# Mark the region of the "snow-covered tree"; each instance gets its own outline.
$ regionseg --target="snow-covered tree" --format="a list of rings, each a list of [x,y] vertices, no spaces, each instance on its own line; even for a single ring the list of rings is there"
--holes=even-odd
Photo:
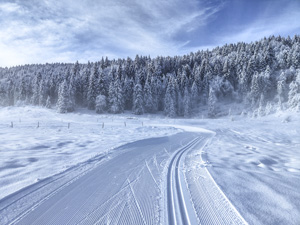
[[[95,110],[96,108],[96,113],[100,113],[98,114],[105,112],[107,108],[107,103],[106,96],[102,95],[98,95],[96,98],[96,102],[95,105],[96,103]]]
[[[208,105],[208,117],[212,118],[216,117],[216,107],[217,99],[215,93],[215,92],[212,87],[209,90]]]
[[[92,73],[91,74],[89,81],[88,94],[87,92],[88,109],[93,110],[95,109],[95,104],[96,96],[100,93],[98,84],[99,78],[99,73],[97,64],[94,64]]]
[[[132,79],[127,76],[126,75],[123,88],[124,98],[124,106],[126,110],[131,110],[133,105],[133,95],[134,83]]]
[[[144,106],[145,112],[150,113],[154,112],[154,105],[153,100],[152,96],[153,98],[151,87],[149,82],[147,78],[144,88]]]
[[[144,113],[144,111],[143,104],[144,106],[143,98],[143,94],[142,85],[139,83],[137,83],[134,88],[133,107],[133,113],[137,115],[140,115]]]
[[[110,86],[109,93],[109,107],[110,107],[109,111],[114,114],[121,113],[124,111],[124,106],[123,91],[119,78],[117,78],[116,76],[115,81],[112,81]]]
[[[252,78],[250,94],[250,97],[252,106],[255,106],[258,100],[261,93],[261,89],[259,87],[259,76],[257,71]]]
[[[184,93],[183,105],[184,109],[184,114],[183,112],[184,117],[188,117],[187,118],[191,116],[191,107],[190,94],[188,90],[188,87],[186,87]]]
[[[44,79],[43,78],[40,82],[39,87],[39,92],[38,90],[39,96],[39,101],[38,105],[43,106],[45,106],[47,98],[46,100],[47,93],[46,86]]]
[[[39,94],[40,87],[40,83],[42,79],[42,76],[40,72],[36,73],[36,74],[34,78],[33,89],[32,104],[37,105],[39,104],[39,98],[40,92]]]
[[[135,85],[139,83],[142,87],[143,97],[142,106],[145,112],[155,113],[163,110],[167,116],[185,116],[186,87],[190,95],[192,110],[197,115],[202,108],[199,104],[203,106],[208,103],[210,88],[212,88],[218,101],[218,105],[234,103],[242,104],[252,112],[259,108],[260,97],[263,93],[266,102],[273,106],[278,105],[281,110],[291,109],[296,110],[298,106],[298,83],[297,79],[300,59],[300,38],[297,34],[293,39],[273,36],[251,43],[240,42],[217,47],[211,50],[203,50],[182,56],[151,58],[147,56],[138,56],[133,60],[129,58],[125,59],[113,59],[103,58],[98,62],[84,64],[74,63],[61,63],[25,65],[8,68],[0,68],[0,106],[31,104],[46,106],[48,95],[53,105],[62,99],[59,92],[61,84],[66,80],[68,96],[67,111],[72,111],[76,106],[95,109],[97,95],[104,95],[107,99],[107,111],[111,113],[121,112],[125,109],[133,111],[133,94]],[[116,81],[121,85],[116,85]]]
[[[291,109],[295,111],[300,111],[300,70],[297,71],[296,80],[291,82],[289,86],[288,100],[288,104]]]
[[[175,117],[176,115],[176,98],[175,85],[175,81],[173,77],[172,76],[169,80],[167,87],[165,96],[164,111],[166,116],[171,117]]]
[[[265,116],[266,112],[265,114],[265,101],[264,94],[261,94],[259,104],[259,106],[257,110],[257,115],[261,117],[264,116]]]
[[[197,85],[195,81],[194,81],[192,85],[191,92],[191,101],[192,107],[197,108],[199,100],[199,94]]]
[[[69,100],[69,93],[68,89],[67,82],[65,79],[61,84],[59,88],[59,91],[57,105],[57,109],[59,113],[66,113],[68,112]]]
[[[49,109],[51,108],[51,99],[49,95],[48,96],[46,102],[46,103],[45,107]]]

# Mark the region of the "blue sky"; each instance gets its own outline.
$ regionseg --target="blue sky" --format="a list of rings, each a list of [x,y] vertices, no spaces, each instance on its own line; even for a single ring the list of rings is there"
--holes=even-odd
[[[123,58],[129,56],[134,58],[136,54],[155,56],[159,55],[168,56],[181,55],[197,50],[210,48],[227,43],[235,43],[240,41],[249,42],[261,39],[262,37],[272,35],[293,36],[300,33],[300,0],[183,0],[34,0],[0,0],[0,67],[31,63],[62,62],[74,62],[78,60],[83,63],[89,61],[99,61],[103,55],[112,58]]]

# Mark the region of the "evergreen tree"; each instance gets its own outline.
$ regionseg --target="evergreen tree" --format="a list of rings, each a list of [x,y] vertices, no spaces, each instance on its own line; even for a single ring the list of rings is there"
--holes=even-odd
[[[260,117],[265,116],[265,109],[264,104],[265,106],[265,101],[264,94],[261,94],[259,104],[258,111],[257,115],[258,113],[258,117],[259,115]]]
[[[59,91],[57,105],[57,109],[59,113],[66,113],[68,112],[69,98],[69,93],[68,89],[67,82],[65,79],[61,84],[59,88]]]
[[[105,111],[107,108],[106,96],[102,95],[98,95],[96,98],[96,104],[95,102],[96,106],[95,104],[96,113],[100,114],[101,113],[105,112]]]
[[[191,89],[191,103],[194,108],[197,108],[198,107],[199,97],[198,87],[197,86],[196,81],[194,81]]]
[[[48,96],[46,102],[46,106],[45,104],[46,108],[50,109],[51,107],[51,99],[49,95]]]
[[[124,82],[123,90],[124,96],[124,108],[127,110],[131,110],[133,105],[133,91],[134,87],[132,78],[129,78],[127,75]]]
[[[40,83],[42,79],[42,76],[40,72],[39,72],[37,73],[36,74],[34,79],[33,88],[33,93],[32,100],[32,104],[37,105],[39,104],[39,98],[40,92],[39,94],[40,87]]]
[[[39,89],[38,94],[39,92],[39,104],[37,105],[44,106],[45,106],[47,98],[46,100],[47,93],[46,90],[46,85],[44,80],[43,78],[40,82]]]
[[[295,111],[300,111],[300,70],[297,71],[296,80],[291,82],[289,86],[288,100],[288,104],[290,108],[291,109]]]
[[[107,110],[114,113],[121,112],[125,109],[133,111],[133,95],[135,84],[139,83],[142,87],[143,97],[143,110],[153,113],[163,110],[167,116],[185,116],[186,88],[190,94],[190,104],[194,111],[199,110],[198,104],[207,104],[211,87],[219,103],[241,103],[246,107],[252,104],[251,111],[258,112],[261,95],[263,95],[272,113],[274,100],[280,109],[297,109],[299,100],[298,79],[298,74],[300,55],[300,38],[297,34],[293,39],[273,36],[250,44],[241,42],[236,44],[225,45],[212,50],[200,51],[183,56],[167,57],[157,57],[153,60],[149,57],[137,56],[135,60],[129,58],[112,60],[102,58],[100,62],[84,64],[57,63],[41,65],[27,65],[8,68],[0,68],[0,106],[20,105],[25,104],[46,105],[48,96],[53,104],[58,104],[61,84],[66,81],[68,95],[67,111],[72,111],[77,105],[95,109],[97,95],[104,95],[107,99]],[[265,113],[269,112],[264,103]]]
[[[145,112],[150,113],[154,112],[154,106],[152,97],[153,97],[150,84],[149,83],[148,79],[147,78],[144,88],[144,106]]]
[[[115,114],[120,113],[122,113],[124,110],[123,90],[120,82],[119,78],[116,77],[114,82],[111,83],[109,91],[109,98],[110,108],[110,112]]]
[[[93,110],[95,109],[95,106],[96,96],[100,93],[98,84],[99,80],[99,73],[97,64],[94,64],[92,73],[91,74],[89,81],[89,86],[87,96],[88,105],[88,109]]]
[[[209,90],[208,105],[208,117],[212,118],[216,117],[216,106],[217,100],[215,92],[211,86]]]
[[[71,97],[69,98],[71,99],[73,108],[75,108],[75,105],[78,104],[82,104],[83,98],[83,83],[80,78],[80,66],[78,61],[77,60],[72,69],[70,82],[69,86],[70,94]]]
[[[173,77],[172,76],[169,80],[166,91],[165,98],[165,104],[164,111],[166,116],[171,117],[175,117],[176,115],[176,100],[175,85],[175,81]]]
[[[88,100],[89,84],[90,86],[89,82],[91,75],[91,65],[89,61],[87,65],[84,69],[81,76],[82,76],[82,91],[81,89],[82,95],[82,103],[84,107],[85,105],[85,108],[88,104]]]
[[[154,113],[158,111],[159,101],[159,89],[157,80],[155,76],[152,76],[151,79],[151,89],[152,97],[153,107],[153,111]]]
[[[255,106],[261,93],[261,91],[259,87],[258,73],[256,72],[252,78],[251,86],[250,97],[252,104],[252,106]]]
[[[133,107],[133,113],[137,115],[140,115],[144,113],[143,104],[144,106],[143,99],[143,92],[142,87],[140,83],[137,83],[135,86],[134,90]]]
[[[184,117],[190,117],[191,115],[191,109],[190,94],[187,87],[186,86],[184,93],[183,106],[184,104]]]

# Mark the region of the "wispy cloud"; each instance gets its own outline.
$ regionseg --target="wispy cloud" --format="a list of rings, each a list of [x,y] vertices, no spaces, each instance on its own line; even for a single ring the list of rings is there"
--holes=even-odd
[[[279,35],[283,36],[299,34],[300,28],[300,6],[299,1],[286,1],[282,0],[279,5],[279,1],[268,1],[268,4],[265,10],[263,10],[261,14],[253,16],[253,20],[246,24],[233,24],[231,29],[222,33],[222,35],[215,37],[215,41],[218,45],[228,43],[245,42],[249,42],[259,40],[264,37],[268,37],[272,35]]]
[[[179,55],[205,48],[240,41],[254,41],[266,36],[279,34],[283,35],[299,33],[300,2],[285,0],[263,1],[215,0],[129,0],[83,0],[79,1],[69,0],[0,0],[0,66],[8,66],[27,63],[64,62],[73,62],[77,60],[81,62],[100,60],[103,55],[110,58],[133,57],[137,54],[156,56],[161,55]]]
[[[135,0],[117,0],[113,1],[99,0],[84,0],[80,1],[66,0],[57,1],[53,0],[37,0],[25,1],[15,1],[0,2],[1,21],[0,26],[0,65],[4,66],[25,63],[67,61],[72,62],[78,59],[82,61],[93,60],[99,60],[101,56],[118,57],[134,56],[135,54],[152,55],[174,55],[180,53],[180,49],[189,41],[176,38],[179,33],[188,32],[206,24],[209,20],[210,15],[217,11],[194,0],[185,1],[175,0],[147,0],[143,1]]]

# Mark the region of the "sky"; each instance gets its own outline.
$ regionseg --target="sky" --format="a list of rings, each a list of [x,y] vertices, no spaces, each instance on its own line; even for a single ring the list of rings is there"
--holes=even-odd
[[[0,67],[37,63],[68,62],[76,62],[85,63],[89,61],[99,61],[102,57],[115,58],[133,58],[137,55],[144,55],[153,57],[182,55],[202,49],[208,49],[228,43],[245,42],[255,41],[271,35],[292,36],[300,33],[300,0],[150,0],[0,0]]]

